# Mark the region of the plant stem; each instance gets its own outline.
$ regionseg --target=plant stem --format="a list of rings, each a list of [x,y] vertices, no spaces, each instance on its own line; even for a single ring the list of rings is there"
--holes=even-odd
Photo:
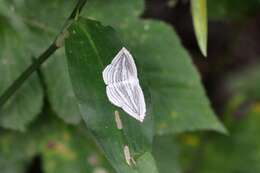
[[[63,33],[64,34],[65,31],[70,24],[71,20],[77,19],[77,18],[85,4],[87,0],[78,0],[78,1],[75,7],[70,15],[65,22],[60,32],[56,37],[53,43],[28,67],[4,92],[1,96],[0,99],[0,109],[7,101],[23,84],[31,75],[34,72],[53,54],[54,54],[56,50],[60,48],[61,44],[57,44],[58,39],[60,43],[60,41],[61,35],[64,39]]]
[[[9,88],[7,88],[5,92],[4,92],[0,98],[0,107],[2,107],[9,98],[14,94],[16,90],[22,86],[22,85],[31,74],[40,67],[40,65],[54,53],[58,48],[55,44],[53,44],[38,57],[24,72],[11,84]]]

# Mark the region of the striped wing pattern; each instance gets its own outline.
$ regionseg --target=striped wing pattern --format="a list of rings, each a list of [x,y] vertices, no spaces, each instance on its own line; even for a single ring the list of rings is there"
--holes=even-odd
[[[140,86],[139,81],[137,75],[137,71],[136,66],[134,60],[132,56],[127,49],[123,47],[118,53],[112,61],[103,71],[103,79],[106,85],[106,93],[108,98],[110,102],[117,106],[122,108],[128,114],[141,122],[143,122],[145,115],[146,111],[146,107],[143,92]]]

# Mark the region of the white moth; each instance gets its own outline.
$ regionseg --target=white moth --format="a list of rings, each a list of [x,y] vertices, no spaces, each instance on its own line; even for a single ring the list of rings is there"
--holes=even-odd
[[[117,106],[122,108],[128,114],[141,122],[143,122],[145,115],[146,111],[146,107],[143,92],[140,86],[139,81],[137,75],[137,69],[134,60],[132,56],[127,49],[123,47],[114,58],[110,64],[103,70],[103,79],[106,85],[106,93],[108,98],[111,103]]]

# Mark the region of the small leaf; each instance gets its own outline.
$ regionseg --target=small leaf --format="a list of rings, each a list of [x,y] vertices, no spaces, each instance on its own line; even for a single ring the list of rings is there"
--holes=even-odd
[[[137,172],[141,172],[149,170],[154,172],[155,167],[150,167],[150,165],[155,163],[149,153],[151,146],[153,134],[153,129],[152,116],[148,112],[143,124],[132,118],[119,108],[112,105],[109,101],[106,95],[106,86],[102,78],[102,72],[106,65],[110,64],[112,60],[119,50],[124,46],[112,28],[103,26],[98,22],[81,18],[79,20],[74,22],[69,28],[69,38],[66,39],[65,46],[71,80],[80,108],[81,113],[85,122],[99,144],[104,151],[106,156],[116,171],[120,173],[123,172],[128,173]],[[117,129],[114,117],[115,111],[118,111],[123,123],[123,127],[122,131]],[[130,157],[135,161],[132,161],[132,165],[128,165],[125,157],[124,148],[128,145],[130,152]],[[144,94],[147,96],[147,90],[144,90]],[[149,104],[149,100],[146,96],[146,100]],[[141,75],[141,84],[143,79]]]
[[[198,44],[200,49],[202,53],[206,58],[207,54],[207,15],[207,0],[191,0],[191,9],[193,21],[194,28]]]

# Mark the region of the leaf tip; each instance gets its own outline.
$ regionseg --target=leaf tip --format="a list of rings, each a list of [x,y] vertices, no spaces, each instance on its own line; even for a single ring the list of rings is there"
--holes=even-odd
[[[207,42],[205,43],[199,45],[201,46],[199,46],[202,54],[206,59],[207,57]]]
[[[230,133],[229,132],[224,125],[220,123],[218,126],[219,127],[214,128],[213,130],[227,136],[229,136]]]

